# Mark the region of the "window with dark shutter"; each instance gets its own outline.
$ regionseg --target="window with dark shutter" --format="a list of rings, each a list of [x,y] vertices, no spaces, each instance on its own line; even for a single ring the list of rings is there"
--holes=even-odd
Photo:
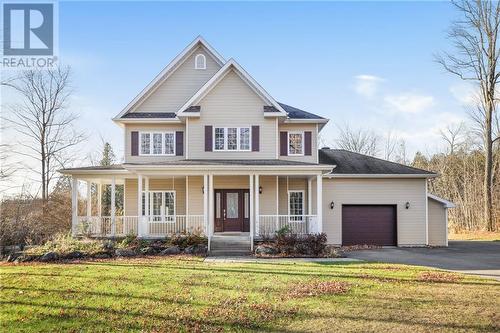
[[[208,152],[212,151],[213,147],[212,138],[212,126],[207,126],[209,125],[205,126],[205,151]]]
[[[288,133],[286,132],[280,132],[280,155],[283,156],[287,156],[288,154]]]
[[[304,154],[307,156],[311,156],[312,154],[312,132],[310,131],[305,131],[304,134]]]
[[[252,132],[251,136],[252,140],[252,151],[259,151],[260,149],[259,144],[260,146],[260,130],[259,126],[252,126]]]
[[[183,136],[184,132],[181,131],[177,131],[175,134],[175,138],[176,150],[175,155],[178,156],[182,156],[183,154]]]
[[[139,135],[138,131],[132,131],[131,134],[131,156],[138,156],[139,148],[139,142],[138,137],[139,139]]]

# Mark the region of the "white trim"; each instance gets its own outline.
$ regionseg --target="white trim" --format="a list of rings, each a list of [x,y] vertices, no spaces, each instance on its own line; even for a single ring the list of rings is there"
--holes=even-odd
[[[206,68],[206,58],[204,54],[200,53],[196,55],[194,61],[195,62],[194,67],[197,70],[205,70]],[[203,59],[202,62],[202,66],[198,66],[198,59],[199,57]]]
[[[279,177],[280,176],[276,175],[276,215],[279,215]]]
[[[440,203],[442,203],[445,208],[455,208],[456,206],[455,204],[449,201],[437,196],[430,193],[427,193],[427,197],[436,201]]]
[[[312,178],[309,177],[307,180],[308,187],[307,188],[307,198],[308,206],[307,213],[308,215],[312,215]]]
[[[186,118],[185,129],[185,136],[184,140],[185,146],[185,153],[186,159],[189,159],[189,136],[188,132],[189,126],[189,118]]]
[[[189,199],[188,201],[189,195],[189,176],[185,176],[185,201],[185,215],[188,216],[189,216]]]
[[[428,245],[429,245],[429,221],[428,214],[429,216],[428,195],[427,197],[428,191],[428,185],[426,180],[425,183],[425,226],[425,244]]]
[[[255,215],[254,217],[255,223],[254,227],[252,231],[252,234],[254,234],[255,230],[259,230],[259,226],[260,208],[260,195],[259,191],[260,183],[260,179],[259,174],[255,174],[254,177],[255,198],[254,202],[255,210]]]
[[[287,205],[288,209],[287,209],[289,220],[289,222],[306,222],[303,220],[290,220],[290,217],[295,216],[300,216],[302,217],[307,214],[305,214],[305,191],[303,190],[287,190],[287,198],[288,196]],[[293,193],[291,192],[300,193],[302,194],[302,214],[300,215],[291,215],[290,212],[290,193]]]
[[[139,139],[139,147],[138,156],[176,156],[176,131],[138,131]],[[156,154],[152,153],[153,149],[153,142],[154,144],[153,136],[156,134],[161,134],[162,138],[161,143],[161,148],[162,154]],[[165,136],[168,134],[173,135],[173,153],[169,154],[165,154]],[[150,140],[150,150],[149,148],[150,153],[142,153],[142,134],[150,134],[149,142]]]
[[[135,124],[139,123],[140,124],[145,123],[147,124],[152,123],[159,124],[157,123],[172,124],[182,124],[182,121],[178,118],[166,118],[168,119],[162,118],[127,118],[123,119],[112,119],[113,121],[123,127],[123,124]]]
[[[230,59],[223,67],[190,98],[177,112],[177,116],[189,116],[190,112],[184,112],[187,108],[199,102],[204,97],[228,74],[231,69],[234,69],[236,74],[240,76],[259,96],[278,110],[275,116],[286,116],[287,114],[285,110],[249,75],[234,59]]]
[[[305,151],[304,153],[305,148],[304,146],[305,140],[304,135],[304,131],[288,131],[287,134],[287,144],[288,156],[304,156]],[[302,151],[301,153],[293,154],[290,151],[290,135],[296,135],[299,134],[301,135],[301,145]]]
[[[254,229],[254,223],[255,218],[254,205],[255,198],[254,181],[254,175],[250,173],[249,178],[249,198],[250,214],[249,218],[250,226],[250,235],[251,251],[253,251]]]
[[[248,152],[252,151],[252,133],[251,127],[215,127],[214,125],[212,133],[212,145],[213,143],[212,150],[214,152]],[[228,149],[228,129],[231,128],[235,128],[237,131],[237,149],[231,150]],[[215,137],[216,129],[224,129],[224,148],[222,149],[216,149],[215,141]],[[249,149],[241,149],[241,140],[240,135],[241,129],[248,129],[249,135]]]
[[[317,223],[317,232],[322,234],[323,230],[323,183],[322,185],[323,179],[321,175],[317,175],[316,178],[316,187],[317,192],[316,199],[317,207],[316,211]]]
[[[275,121],[275,138],[276,142],[275,146],[276,152],[276,159],[279,159],[280,155],[280,144],[279,139],[280,141],[279,132],[279,125],[278,118],[276,118]]]
[[[175,189],[157,189],[153,190],[146,190],[142,191],[141,196],[141,201],[143,193],[146,197],[146,207],[148,208],[149,212],[145,210],[146,216],[162,216],[162,221],[162,222],[175,223],[177,214],[177,195]],[[174,199],[173,215],[165,215],[165,200],[166,198],[165,193],[173,193]],[[155,193],[161,193],[160,215],[156,215],[152,213],[153,208],[152,195]],[[173,217],[173,220],[167,221],[163,218],[164,216]],[[151,222],[150,218],[147,220]],[[152,221],[155,222],[159,222],[161,221]],[[142,210],[141,213],[142,216]]]
[[[325,124],[329,122],[329,119],[321,118],[323,119],[300,119],[292,118],[288,118],[282,122],[287,123],[312,123]]]
[[[149,96],[157,89],[159,85],[165,81],[189,56],[189,55],[193,53],[196,47],[200,44],[205,47],[217,63],[221,66],[225,63],[225,59],[213,48],[206,41],[203,37],[199,36],[194,40],[165,67],[132,101],[113,119],[118,120],[125,114],[135,107],[140,101]]]

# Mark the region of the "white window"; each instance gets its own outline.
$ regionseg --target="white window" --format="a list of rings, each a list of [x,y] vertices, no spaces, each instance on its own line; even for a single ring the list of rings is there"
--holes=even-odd
[[[205,55],[201,54],[197,54],[195,58],[195,69],[206,69],[206,59]]]
[[[214,135],[215,136],[214,141],[214,150],[224,150],[225,148],[225,128],[215,128]]]
[[[213,146],[214,151],[250,151],[251,148],[250,145],[251,140],[250,135],[250,127],[229,127],[231,128],[215,127],[214,134]]]
[[[240,128],[240,150],[250,150],[250,129],[248,128]]]
[[[144,132],[140,132],[140,155],[165,155],[169,156],[175,155],[175,132],[156,132],[152,133]]]
[[[288,155],[299,155],[299,156],[304,154],[303,149],[303,132],[289,132],[288,135]]]
[[[150,154],[150,139],[151,141],[150,135],[151,137],[150,133],[141,133],[140,138],[141,136],[141,148],[140,150],[141,154],[145,155]]]
[[[164,146],[165,144],[164,154],[167,155],[171,155],[175,154],[175,134],[173,133],[165,133]]]
[[[288,191],[289,210],[289,220],[292,222],[302,222],[303,220],[304,208],[304,192],[302,191]]]
[[[168,191],[149,191],[149,214],[152,220],[158,222],[162,221],[171,222],[175,222],[176,210],[175,212],[176,200],[175,191],[172,190]],[[142,195],[142,215],[144,216],[146,211],[145,202],[145,193],[143,190]]]

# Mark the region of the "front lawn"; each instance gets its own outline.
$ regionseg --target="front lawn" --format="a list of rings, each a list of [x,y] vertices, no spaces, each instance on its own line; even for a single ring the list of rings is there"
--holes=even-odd
[[[127,331],[165,332],[174,331],[286,331],[290,332],[313,331],[381,331],[418,332],[441,331],[498,331],[500,327],[500,282],[402,265],[355,263],[281,263],[277,264],[235,263],[204,263],[201,258],[173,257],[92,261],[63,264],[5,264],[1,266],[0,319],[0,331],[8,332],[57,331],[83,331],[94,332]]]

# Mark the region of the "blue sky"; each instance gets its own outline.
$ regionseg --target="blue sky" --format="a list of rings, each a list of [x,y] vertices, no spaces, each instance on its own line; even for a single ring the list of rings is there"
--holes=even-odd
[[[82,156],[94,149],[101,139],[112,142],[119,157],[123,156],[122,130],[110,120],[171,60],[198,35],[202,36],[227,59],[234,58],[277,100],[330,118],[331,122],[324,130],[323,138],[332,144],[337,133],[336,124],[348,123],[352,127],[369,128],[382,135],[390,131],[405,139],[410,153],[417,151],[434,152],[439,144],[439,128],[467,119],[463,103],[470,92],[470,87],[445,72],[433,60],[433,54],[449,47],[445,33],[456,13],[448,2],[275,2],[200,3],[146,2],[60,2],[59,7],[59,29],[60,59],[73,67],[73,84],[75,92],[71,107],[82,115],[77,126],[90,134],[90,144],[82,148]]]

